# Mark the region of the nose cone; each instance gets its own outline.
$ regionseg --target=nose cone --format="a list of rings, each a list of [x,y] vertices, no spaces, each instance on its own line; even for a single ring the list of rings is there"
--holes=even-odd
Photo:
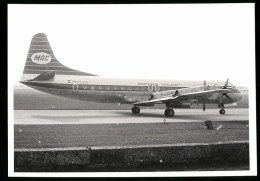
[[[232,91],[228,94],[233,96],[232,97],[232,98],[234,102],[236,102],[240,101],[243,97],[242,93],[240,91],[237,87],[232,84],[232,88],[230,90]]]

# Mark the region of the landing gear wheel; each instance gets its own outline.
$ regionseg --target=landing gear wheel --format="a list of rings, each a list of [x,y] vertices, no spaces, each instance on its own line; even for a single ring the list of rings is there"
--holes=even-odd
[[[132,107],[132,113],[137,114],[141,113],[140,112],[140,108],[138,107]]]
[[[169,117],[173,117],[174,115],[175,114],[173,109],[169,109],[168,114]]]
[[[218,112],[221,114],[225,114],[225,110],[223,109],[222,109]]]
[[[174,115],[175,114],[173,109],[168,108],[166,109],[165,110],[164,115],[168,117],[173,117]]]

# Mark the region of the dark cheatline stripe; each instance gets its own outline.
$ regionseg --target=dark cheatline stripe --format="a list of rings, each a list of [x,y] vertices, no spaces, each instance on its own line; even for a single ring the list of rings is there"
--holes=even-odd
[[[78,90],[83,90],[108,91],[137,91],[148,92],[148,87],[146,86],[138,86],[120,85],[100,85],[82,84],[78,84]],[[65,89],[72,90],[72,84],[62,84],[48,83],[32,82],[28,81],[26,82],[22,82],[26,85],[36,86],[41,87],[59,89]],[[187,88],[185,87],[169,87],[167,88],[172,90],[176,89]],[[110,89],[107,89],[107,87],[110,87]],[[102,87],[101,89],[99,88]],[[124,89],[121,89],[122,88]]]

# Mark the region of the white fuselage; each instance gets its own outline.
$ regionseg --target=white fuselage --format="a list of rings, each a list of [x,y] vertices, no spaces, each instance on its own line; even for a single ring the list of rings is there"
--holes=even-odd
[[[127,104],[131,104],[137,102],[149,99],[153,93],[170,90],[175,90],[184,88],[193,87],[203,86],[203,81],[193,81],[173,80],[139,79],[127,79],[107,78],[103,78],[96,76],[88,76],[56,75],[54,80],[46,81],[28,81],[28,79],[32,79],[38,75],[32,74],[27,74],[21,79],[26,81],[21,82],[33,88],[50,94],[86,101],[109,103]],[[209,81],[206,85],[212,85],[220,86],[224,84],[224,82],[216,81]],[[204,100],[194,99],[184,101],[181,103],[189,102],[200,103]],[[209,101],[206,103],[217,103],[218,99],[218,94],[216,98]],[[234,98],[238,92],[234,91],[228,94]]]

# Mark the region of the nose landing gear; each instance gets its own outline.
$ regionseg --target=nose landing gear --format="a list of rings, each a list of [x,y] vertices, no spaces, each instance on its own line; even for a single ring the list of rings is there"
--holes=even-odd
[[[168,109],[165,109],[164,115],[168,117],[173,117],[175,114],[174,110],[170,108],[166,108]]]
[[[225,112],[226,112],[224,108],[225,108],[224,105],[225,104],[221,104],[220,103],[219,108],[221,108],[219,112],[221,114],[225,114]]]
[[[219,112],[221,114],[225,114],[225,111],[223,107]]]

